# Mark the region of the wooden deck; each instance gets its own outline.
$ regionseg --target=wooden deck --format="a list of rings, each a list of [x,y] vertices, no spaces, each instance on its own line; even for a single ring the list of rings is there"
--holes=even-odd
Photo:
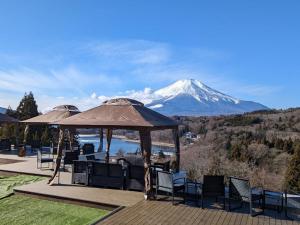
[[[275,212],[271,211],[262,216],[251,217],[247,213],[237,212],[228,212],[223,210],[211,209],[202,209],[197,207],[193,207],[185,205],[177,205],[173,206],[170,202],[160,201],[141,201],[135,205],[124,209],[100,222],[99,225],[165,225],[194,225],[198,224],[217,225],[296,225],[300,224],[299,222],[282,219],[280,215]]]

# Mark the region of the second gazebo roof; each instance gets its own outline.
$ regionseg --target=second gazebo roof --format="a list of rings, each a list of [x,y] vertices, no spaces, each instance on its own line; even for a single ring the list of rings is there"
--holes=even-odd
[[[29,119],[22,121],[23,123],[34,124],[51,124],[56,125],[58,121],[80,113],[79,109],[76,107],[72,105],[61,105],[54,108],[50,111],[46,113]]]

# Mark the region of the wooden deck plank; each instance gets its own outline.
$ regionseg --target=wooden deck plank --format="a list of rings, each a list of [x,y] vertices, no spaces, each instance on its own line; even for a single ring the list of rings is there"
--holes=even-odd
[[[135,205],[126,208],[108,218],[99,224],[103,225],[112,225],[110,224],[119,225],[174,225],[172,224],[192,225],[196,224],[201,225],[207,224],[214,225],[232,225],[230,224],[239,225],[281,225],[300,224],[297,222],[286,221],[279,216],[275,218],[273,214],[271,218],[267,215],[252,217],[249,214],[240,212],[229,212],[221,210],[209,209],[204,209],[183,205],[173,205],[169,202],[163,201],[141,201]]]

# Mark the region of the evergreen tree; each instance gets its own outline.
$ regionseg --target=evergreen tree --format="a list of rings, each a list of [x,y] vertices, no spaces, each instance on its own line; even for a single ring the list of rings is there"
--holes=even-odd
[[[32,92],[31,92],[27,95],[26,93],[20,102],[18,107],[17,108],[17,115],[19,120],[25,120],[39,115],[38,111],[38,107],[35,100]]]
[[[300,192],[300,143],[298,143],[295,147],[293,156],[288,166],[286,174],[286,186],[291,190],[298,192]]]
[[[17,119],[21,120],[25,120],[39,115],[38,111],[38,107],[35,100],[32,92],[28,93],[30,94],[25,93],[23,98],[21,100],[16,110],[16,115]],[[31,144],[31,142],[35,133],[38,129],[37,127],[33,127],[31,126],[29,130],[27,144]],[[25,127],[26,126],[22,125],[20,127],[20,139],[23,140],[24,135],[24,131]]]

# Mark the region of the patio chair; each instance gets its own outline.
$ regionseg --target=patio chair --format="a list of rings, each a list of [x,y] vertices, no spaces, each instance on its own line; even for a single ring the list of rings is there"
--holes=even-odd
[[[164,192],[172,195],[172,203],[174,206],[174,199],[175,195],[181,192],[183,195],[183,202],[185,202],[185,178],[180,178],[174,179],[174,177],[172,173],[165,171],[157,171],[156,184],[156,199],[158,195],[158,192]]]
[[[54,162],[53,158],[50,153],[51,152],[46,152],[42,150],[44,149],[37,149],[37,168],[39,169],[46,168],[50,168],[50,164],[52,165],[51,168],[53,167],[53,162]],[[48,165],[48,167],[44,167],[41,165],[45,164],[46,162]]]
[[[128,169],[128,173],[126,181],[126,185],[127,189],[132,190],[144,191],[145,186],[144,173],[144,168],[143,166],[135,165],[129,165]]]
[[[245,179],[242,179],[234,177],[230,177],[229,180],[229,211],[234,209],[241,208],[245,202],[250,204],[249,205],[250,215],[253,216],[263,213],[264,213],[264,198],[263,191],[257,191],[257,193],[254,193],[254,189],[252,188],[251,188],[249,180]],[[260,205],[262,209],[263,210],[259,213],[253,213],[253,203],[257,202],[258,200]],[[233,200],[237,200],[241,202],[241,203],[240,207],[232,208],[231,205],[231,201]]]
[[[63,161],[63,168],[65,171],[65,166],[68,165],[72,165],[74,160],[78,160],[78,159],[80,152],[78,151],[66,151],[64,152]]]
[[[72,170],[72,182],[73,184],[77,183],[81,184],[88,185],[88,163],[87,161],[83,161],[75,160],[73,161]]]
[[[155,189],[156,185],[156,180],[157,172],[160,171],[164,171],[169,172],[170,168],[170,161],[166,161],[168,162],[160,163],[156,163],[158,162],[153,163],[153,165],[151,165],[151,170],[152,180],[152,184]]]
[[[223,209],[225,209],[225,191],[224,176],[218,176],[204,175],[203,180],[202,190],[201,195],[201,207],[204,208],[204,198],[207,197],[215,197],[216,199],[217,202],[219,197],[221,197],[223,200]]]
[[[83,155],[92,154],[93,154],[95,149],[94,144],[90,143],[85,143],[87,144],[84,144],[82,148],[83,152]]]

